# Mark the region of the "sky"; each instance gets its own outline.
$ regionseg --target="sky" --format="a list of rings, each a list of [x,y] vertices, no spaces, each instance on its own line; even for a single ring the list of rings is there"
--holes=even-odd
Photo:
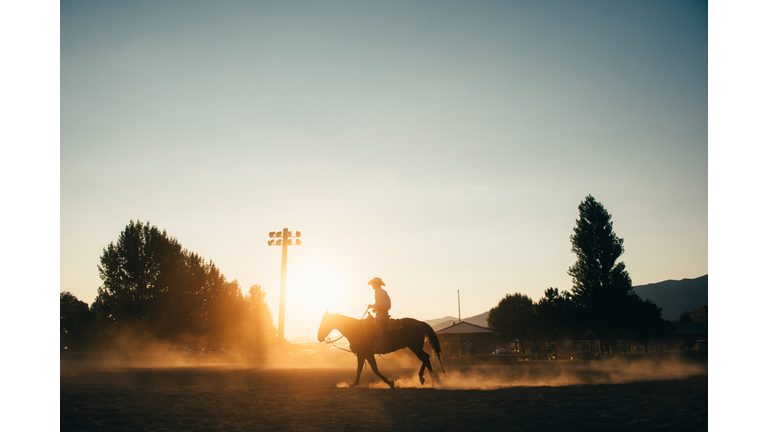
[[[613,230],[624,242],[623,261],[635,285],[708,275],[708,5],[701,1],[377,2],[205,2],[168,0],[160,2],[60,2],[60,288],[91,304],[99,288],[98,259],[131,220],[151,223],[178,240],[184,247],[215,263],[228,280],[237,279],[244,291],[259,283],[276,321],[279,308],[281,248],[267,246],[271,230],[301,231],[302,246],[289,246],[285,338],[313,337],[325,310],[359,318],[374,298],[368,280],[381,277],[393,302],[391,316],[430,319],[457,314],[460,291],[462,318],[480,314],[497,305],[505,295],[520,292],[537,301],[547,288],[572,289],[568,268],[576,262],[570,242],[580,203],[591,193],[613,217]]]

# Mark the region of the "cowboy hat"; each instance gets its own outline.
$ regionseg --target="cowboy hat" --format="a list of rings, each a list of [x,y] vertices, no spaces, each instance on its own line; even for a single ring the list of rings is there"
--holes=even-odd
[[[386,286],[384,282],[378,277],[374,277],[373,279],[368,282],[368,286],[369,285],[377,284],[381,286]]]

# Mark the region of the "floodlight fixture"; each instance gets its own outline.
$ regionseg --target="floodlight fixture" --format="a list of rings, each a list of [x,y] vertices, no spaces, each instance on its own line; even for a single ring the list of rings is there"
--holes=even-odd
[[[274,231],[269,233],[269,238],[277,238],[277,240],[268,240],[268,246],[282,246],[281,280],[280,299],[278,325],[278,340],[281,345],[284,341],[284,329],[285,307],[285,288],[287,257],[287,247],[291,245],[301,245],[301,241],[297,238],[301,236],[301,231],[296,231],[294,235],[287,227],[279,231]],[[297,237],[295,244],[290,237]]]

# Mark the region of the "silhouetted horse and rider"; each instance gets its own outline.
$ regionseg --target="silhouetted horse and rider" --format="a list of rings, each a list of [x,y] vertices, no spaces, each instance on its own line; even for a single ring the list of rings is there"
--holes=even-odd
[[[394,388],[394,381],[389,380],[379,372],[374,355],[390,353],[407,347],[423,362],[418,375],[421,383],[425,383],[424,372],[427,368],[436,382],[437,377],[432,368],[429,355],[424,349],[424,340],[427,339],[435,352],[442,368],[442,362],[440,357],[441,349],[438,339],[433,329],[427,323],[409,318],[394,320],[390,319],[388,314],[391,304],[388,294],[381,287],[385,285],[381,279],[377,277],[367,283],[373,287],[375,294],[375,304],[367,306],[376,313],[376,319],[369,317],[363,320],[353,318],[337,314],[326,313],[323,317],[318,332],[318,342],[326,340],[331,331],[337,329],[349,342],[349,348],[357,357],[357,372],[355,381],[350,387],[356,387],[359,383],[364,362],[367,360],[373,372],[392,388]]]

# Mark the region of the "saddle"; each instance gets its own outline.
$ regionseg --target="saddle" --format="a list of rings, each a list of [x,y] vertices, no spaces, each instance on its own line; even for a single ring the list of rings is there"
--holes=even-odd
[[[402,328],[402,323],[400,319],[393,319],[388,316],[387,323],[383,327],[385,335],[390,331],[398,330]],[[372,332],[374,331],[374,317],[369,314],[365,321],[365,327],[367,331]]]
[[[402,328],[402,323],[400,319],[396,319],[388,318],[387,325],[385,326],[386,330],[392,331],[397,330]]]
[[[382,326],[383,346],[386,347],[390,345],[390,336],[393,331],[397,331],[403,327],[402,323],[400,319],[393,319],[388,316],[386,324]],[[369,315],[364,321],[364,328],[370,336],[372,340],[376,341],[376,337],[374,325],[374,316]],[[385,348],[383,353],[387,352]]]

